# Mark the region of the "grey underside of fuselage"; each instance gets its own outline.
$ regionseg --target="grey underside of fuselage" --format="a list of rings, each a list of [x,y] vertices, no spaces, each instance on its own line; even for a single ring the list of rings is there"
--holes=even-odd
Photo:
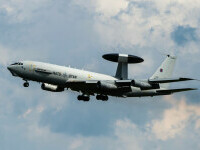
[[[32,71],[31,72],[29,71],[26,72],[22,72],[24,73],[18,72],[17,74],[19,77],[24,79],[25,80],[29,80],[43,83],[47,83],[51,84],[56,85],[64,86],[64,83],[68,80],[62,76],[59,76],[52,74]]]
[[[47,83],[60,86],[65,86],[65,85],[64,83],[68,80],[62,77],[58,77],[54,75],[51,75],[42,73],[38,73],[38,75],[36,76],[26,76],[25,78],[29,80],[40,82],[45,83]]]

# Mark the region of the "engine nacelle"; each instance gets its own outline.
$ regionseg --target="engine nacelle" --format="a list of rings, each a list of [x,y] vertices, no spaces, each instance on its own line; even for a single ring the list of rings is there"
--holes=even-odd
[[[106,82],[98,81],[97,86],[98,89],[105,91],[113,90],[117,90],[118,89],[116,85],[113,83],[114,84]]]
[[[151,84],[147,82],[138,81],[136,80],[132,80],[131,83],[132,86],[140,88],[143,90],[154,89],[159,89],[159,87],[160,89],[159,84]]]
[[[43,83],[41,86],[42,89],[47,91],[56,92],[60,92],[64,91],[64,88],[61,88],[55,85],[47,84],[48,83]]]

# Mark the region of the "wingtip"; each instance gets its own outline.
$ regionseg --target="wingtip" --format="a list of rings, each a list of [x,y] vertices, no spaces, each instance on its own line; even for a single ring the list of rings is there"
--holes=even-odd
[[[190,78],[184,77],[180,78],[186,80],[191,80],[200,81],[199,79]]]
[[[187,78],[190,80],[200,81],[199,79]]]
[[[189,90],[198,90],[198,88],[189,88]]]

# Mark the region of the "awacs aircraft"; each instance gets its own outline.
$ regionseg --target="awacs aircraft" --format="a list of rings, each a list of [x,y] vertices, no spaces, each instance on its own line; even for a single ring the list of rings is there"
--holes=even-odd
[[[133,79],[128,79],[128,64],[140,63],[144,60],[141,58],[133,55],[117,54],[106,54],[102,57],[108,61],[117,62],[118,65],[115,77],[111,76],[72,68],[63,66],[59,66],[51,64],[39,62],[31,61],[23,61],[12,64],[6,68],[15,76],[22,78],[25,82],[24,87],[29,87],[29,81],[36,81],[42,83],[40,87],[44,90],[55,92],[61,92],[65,89],[70,89],[78,92],[82,94],[77,97],[78,100],[86,101],[90,101],[90,96],[95,96],[96,94],[96,99],[105,101],[108,100],[108,96],[123,97],[123,98],[130,97],[156,96],[163,95],[169,95],[174,93],[192,90],[197,90],[193,88],[189,88],[169,89],[169,83],[183,81],[194,80],[190,78],[171,78],[175,63],[176,57],[168,55],[164,61],[154,74],[148,79],[141,80]]]

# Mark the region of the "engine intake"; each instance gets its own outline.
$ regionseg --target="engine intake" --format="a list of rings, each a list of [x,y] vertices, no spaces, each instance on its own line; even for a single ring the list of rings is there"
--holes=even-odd
[[[64,91],[64,88],[61,88],[55,85],[45,83],[44,82],[41,86],[42,89],[47,91],[56,92],[60,92]]]

